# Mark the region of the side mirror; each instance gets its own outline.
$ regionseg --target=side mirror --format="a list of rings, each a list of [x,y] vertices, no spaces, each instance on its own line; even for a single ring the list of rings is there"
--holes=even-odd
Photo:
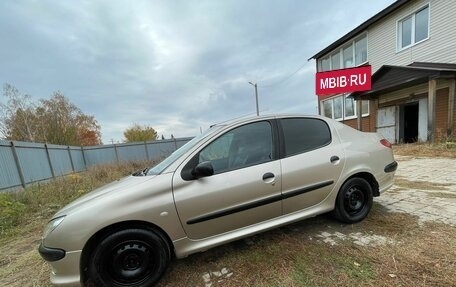
[[[212,165],[210,161],[206,161],[198,164],[192,171],[192,176],[196,179],[204,177],[211,176],[214,174],[214,170]]]

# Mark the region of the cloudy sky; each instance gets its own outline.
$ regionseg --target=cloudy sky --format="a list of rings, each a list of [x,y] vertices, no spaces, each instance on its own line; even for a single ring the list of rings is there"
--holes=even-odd
[[[9,83],[35,99],[48,98],[55,91],[61,91],[86,114],[94,115],[100,124],[104,143],[123,141],[123,130],[134,123],[150,125],[167,138],[172,134],[176,137],[192,136],[218,122],[255,113],[254,89],[248,82],[258,82],[260,113],[316,113],[317,99],[314,93],[315,62],[306,60],[395,0],[330,0],[314,1],[280,0],[247,1],[243,0],[131,1],[20,1],[0,1],[0,84]]]

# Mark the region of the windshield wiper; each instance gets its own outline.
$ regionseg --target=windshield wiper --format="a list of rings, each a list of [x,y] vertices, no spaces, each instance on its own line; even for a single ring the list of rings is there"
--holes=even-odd
[[[134,176],[143,176],[147,175],[147,173],[150,168],[151,167],[146,167],[148,168],[145,168],[142,170],[137,171],[131,174]]]

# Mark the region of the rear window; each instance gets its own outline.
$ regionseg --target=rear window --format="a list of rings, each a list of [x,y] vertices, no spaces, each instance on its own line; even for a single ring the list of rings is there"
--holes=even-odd
[[[326,122],[322,120],[313,118],[290,118],[288,119],[282,119],[281,122],[284,136],[285,148],[285,155],[286,157],[316,149],[328,145],[331,141],[331,134],[328,126]]]

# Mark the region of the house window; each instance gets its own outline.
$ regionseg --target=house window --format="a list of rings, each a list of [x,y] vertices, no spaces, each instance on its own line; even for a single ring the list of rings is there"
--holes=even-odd
[[[327,100],[322,102],[323,112],[322,114],[327,117],[332,118],[333,118],[333,101],[331,100]]]
[[[429,7],[427,7],[415,13],[415,42],[419,42],[427,38],[428,38],[429,26]]]
[[[338,52],[334,54],[331,57],[331,70],[341,69],[340,68],[340,53]]]
[[[398,22],[398,51],[409,47],[427,39],[429,36],[429,6],[427,5],[414,13],[404,18]]]
[[[353,45],[351,45],[343,49],[344,67],[345,68],[353,67],[354,66],[353,55]]]
[[[361,65],[368,61],[367,34],[362,34],[361,36],[349,42],[344,46],[335,50],[329,55],[323,58],[318,61],[319,65],[319,71],[337,70],[343,68],[348,68]]]
[[[337,120],[343,120],[352,119],[357,117],[357,111],[356,104],[357,102],[352,98],[345,95],[342,95],[335,97],[321,101],[321,110],[322,108],[321,115]],[[365,100],[361,102],[361,108],[362,116],[369,116],[369,101]]]
[[[341,96],[342,97],[337,97],[333,99],[334,115],[334,119],[342,119],[343,109],[343,97]]]
[[[329,71],[330,69],[330,58],[329,56],[327,57],[326,58],[322,59],[320,63],[321,63],[320,71]]]
[[[364,37],[356,41],[355,42],[355,65],[357,66],[367,62],[367,39],[368,38]]]
[[[355,116],[355,102],[353,98],[346,97],[345,100],[345,117],[351,117]]]

